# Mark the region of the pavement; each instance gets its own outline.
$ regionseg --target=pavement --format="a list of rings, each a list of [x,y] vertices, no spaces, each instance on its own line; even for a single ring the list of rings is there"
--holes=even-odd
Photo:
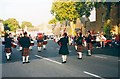
[[[52,40],[48,40],[47,49],[48,50],[42,50],[42,52],[38,52],[37,49],[37,45],[35,40],[35,46],[34,44],[33,49],[30,53],[30,63],[26,64],[22,64],[22,60],[21,53],[18,48],[19,47],[11,49],[13,50],[11,61],[6,61],[5,54],[3,51],[4,47],[5,46],[0,45],[1,46],[2,54],[2,64],[1,63],[0,65],[2,65],[2,74],[3,79],[13,77],[23,77],[23,79],[27,78],[28,77],[34,78],[38,77],[45,77],[43,78],[50,77],[58,77],[62,78],[65,77],[65,78],[69,77],[74,78],[78,77],[79,79],[83,78],[94,79],[92,78],[105,79],[118,79],[120,78],[119,69],[119,64],[120,60],[118,55],[119,49],[116,47],[97,48],[94,48],[93,51],[92,56],[86,56],[86,48],[84,48],[83,55],[83,59],[81,60],[77,59],[77,54],[75,50],[74,46],[69,46],[69,50],[70,54],[68,56],[67,63],[63,64],[61,59],[61,55],[58,54],[59,50],[60,47]]]

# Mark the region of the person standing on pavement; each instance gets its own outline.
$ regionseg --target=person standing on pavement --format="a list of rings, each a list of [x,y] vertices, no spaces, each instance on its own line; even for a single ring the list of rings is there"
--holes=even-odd
[[[22,50],[22,56],[23,64],[26,63],[30,63],[28,59],[29,59],[29,55],[30,51],[29,49],[30,45],[30,39],[27,35],[27,32],[25,32],[24,35],[25,36],[20,39],[20,43],[23,49]]]
[[[59,54],[63,55],[62,56],[62,63],[66,63],[67,59],[67,55],[69,54],[68,47],[68,38],[67,33],[64,33],[62,38],[58,41],[58,43],[60,46]]]
[[[77,47],[78,59],[82,59],[82,48],[83,40],[82,33],[79,33],[79,36],[77,40],[76,39]]]
[[[87,55],[90,56],[92,55],[92,36],[89,30],[88,32],[88,36],[86,37],[87,47],[88,51]]]
[[[11,46],[12,48],[12,40],[9,35],[10,34],[6,34],[5,37],[5,50],[7,61],[9,61],[11,56],[12,51]]]

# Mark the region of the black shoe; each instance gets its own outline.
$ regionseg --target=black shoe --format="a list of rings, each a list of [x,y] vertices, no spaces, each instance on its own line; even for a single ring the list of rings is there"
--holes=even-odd
[[[25,64],[25,62],[22,63]]]
[[[25,63],[31,63],[29,61]]]
[[[92,55],[88,55],[86,56],[90,56]]]
[[[66,63],[66,61],[65,61],[61,63]]]
[[[46,50],[46,48],[43,49]]]
[[[7,61],[10,61],[10,59],[7,59]]]
[[[79,58],[77,59],[81,59],[83,58]]]
[[[40,51],[39,51],[37,52],[42,52]]]

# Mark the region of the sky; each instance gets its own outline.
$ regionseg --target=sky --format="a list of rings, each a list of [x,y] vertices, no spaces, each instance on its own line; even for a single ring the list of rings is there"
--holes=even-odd
[[[19,24],[23,23],[22,22],[22,21],[26,21],[30,22],[35,26],[37,26],[44,23],[48,23],[49,20],[52,19],[52,14],[50,12],[52,4],[52,1],[54,0],[0,0],[0,19],[7,20],[9,18],[15,18],[18,22],[19,20]],[[96,10],[92,11],[92,14],[89,19],[91,20],[89,21],[95,21],[96,17],[95,14],[96,12],[94,11]]]
[[[52,14],[50,13],[52,2],[52,0],[0,0],[0,19],[7,20],[9,18],[14,18],[21,24],[22,21],[26,21],[30,22],[34,25],[36,26],[42,23],[46,23],[47,22],[52,18]]]

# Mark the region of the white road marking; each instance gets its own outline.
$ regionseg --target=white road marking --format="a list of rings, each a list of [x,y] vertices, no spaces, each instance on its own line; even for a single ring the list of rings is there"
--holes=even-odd
[[[49,59],[38,55],[34,55],[37,57],[50,61],[58,64],[62,64],[62,63]]]
[[[102,79],[106,79],[104,78],[103,78],[100,76],[90,73],[86,71],[83,71],[84,73],[89,75]]]
[[[91,55],[94,57],[105,59],[107,59],[107,57],[98,56],[96,55]]]

